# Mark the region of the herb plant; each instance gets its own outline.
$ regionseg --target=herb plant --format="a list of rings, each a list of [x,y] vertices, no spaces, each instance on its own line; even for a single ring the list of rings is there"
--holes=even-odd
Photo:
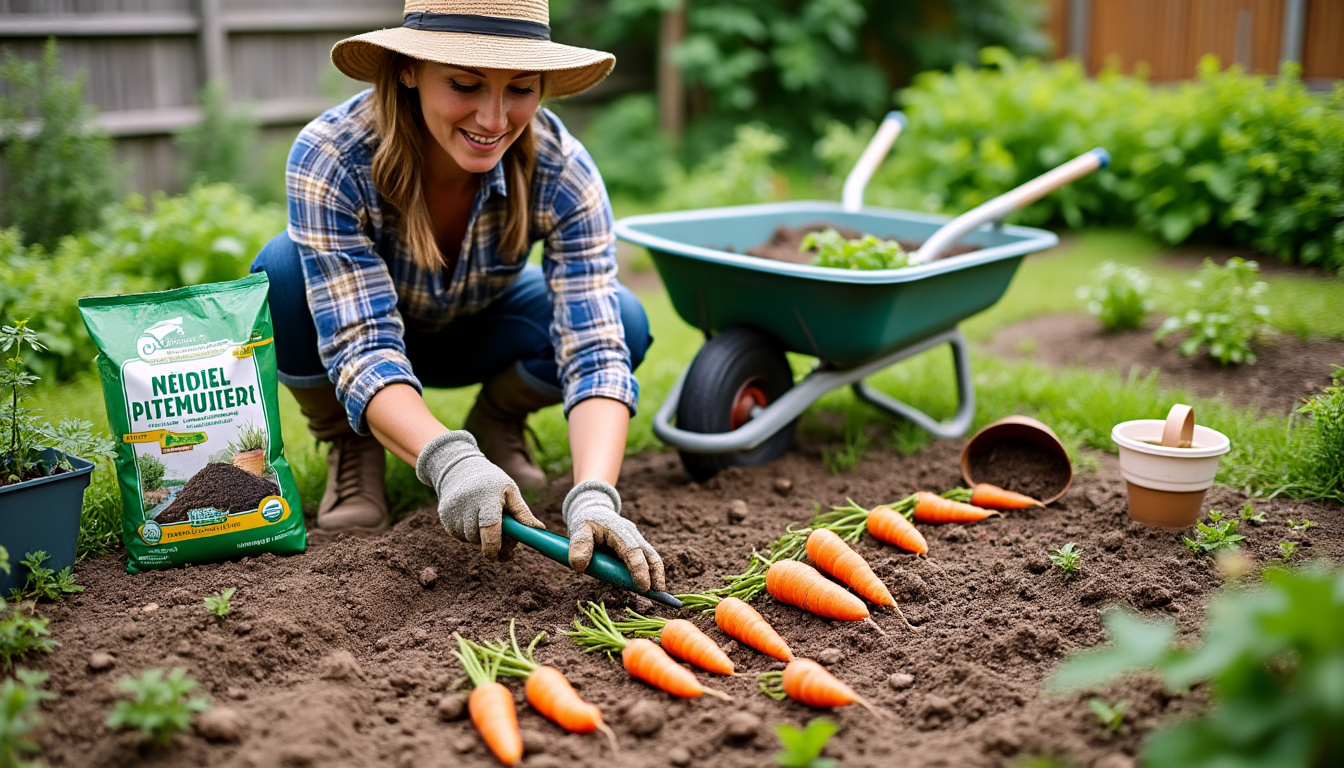
[[[1291,531],[1296,532],[1304,532],[1310,528],[1318,525],[1315,522],[1305,518],[1304,518],[1299,521],[1287,520],[1287,524]]]
[[[1256,526],[1263,525],[1266,521],[1265,514],[1255,512],[1252,504],[1248,502],[1243,507],[1241,511],[1241,520]]]
[[[1280,559],[1286,562],[1291,559],[1296,552],[1299,546],[1298,542],[1280,541],[1278,545]]]
[[[1061,570],[1066,578],[1072,575],[1080,565],[1081,550],[1077,548],[1073,542],[1069,542],[1060,548],[1048,554],[1050,561]]]
[[[124,677],[117,682],[117,689],[131,697],[117,702],[106,722],[106,727],[113,730],[135,728],[145,735],[155,747],[167,746],[173,735],[192,727],[196,714],[210,708],[209,700],[199,697],[188,698],[188,694],[198,687],[198,683],[186,677],[186,669],[177,666],[166,675],[163,669],[148,669],[138,677]]]
[[[1115,735],[1127,732],[1128,728],[1124,722],[1125,714],[1131,703],[1127,700],[1123,700],[1112,705],[1103,699],[1094,697],[1088,700],[1089,707],[1099,722],[1106,730],[1106,737],[1109,738]]]
[[[71,568],[67,567],[58,572],[42,565],[49,557],[45,551],[40,551],[28,553],[19,564],[27,568],[29,572],[22,587],[14,589],[11,594],[11,600],[31,599],[39,601],[44,600],[53,602],[63,600],[66,595],[84,591],[84,587],[75,583]]]
[[[223,588],[220,592],[207,596],[204,600],[205,606],[208,612],[222,619],[227,616],[230,611],[230,601],[232,597],[236,592],[236,588],[233,587]]]
[[[1190,551],[1196,554],[1208,554],[1221,550],[1235,550],[1246,537],[1236,533],[1238,521],[1233,519],[1224,520],[1221,512],[1215,509],[1208,512],[1209,523],[1196,521],[1196,539],[1182,536],[1182,540]]]
[[[1185,330],[1188,334],[1178,347],[1182,355],[1190,356],[1207,346],[1209,356],[1224,364],[1252,364],[1257,361],[1251,346],[1269,331],[1269,307],[1262,303],[1268,284],[1256,279],[1260,268],[1256,262],[1233,256],[1221,267],[1207,258],[1194,279],[1187,282],[1188,293],[1173,309],[1172,315],[1165,320],[1155,333],[1155,339],[1160,341],[1172,333]]]
[[[50,633],[47,627],[50,620],[31,614],[31,604],[19,603],[10,604],[0,597],[0,670],[8,671],[16,660],[30,653],[51,653],[59,643],[49,638]]]
[[[790,724],[782,724],[775,727],[783,749],[774,756],[774,762],[786,768],[832,768],[837,762],[833,759],[819,757],[829,741],[841,728],[836,722],[822,718],[816,718],[808,722],[804,730]]]
[[[39,751],[39,747],[30,737],[31,732],[44,720],[36,709],[41,701],[55,699],[54,694],[40,689],[49,677],[48,673],[20,668],[16,670],[14,677],[5,679],[0,685],[0,765],[4,768],[35,768],[39,764],[27,762],[24,756]]]
[[[1332,384],[1319,393],[1309,398],[1297,411],[1311,419],[1310,429],[1314,433],[1310,450],[1312,474],[1321,480],[1326,487],[1333,489],[1344,498],[1344,367],[1336,367],[1332,374]]]
[[[0,426],[0,486],[11,484],[72,470],[68,457],[111,458],[114,452],[110,439],[93,435],[91,422],[66,418],[54,426],[38,417],[39,410],[25,407],[25,391],[39,380],[27,369],[23,355],[24,347],[36,352],[45,348],[24,320],[12,325],[0,326],[0,352],[9,353],[0,372]],[[55,449],[55,454],[44,454],[45,449]]]
[[[1099,319],[1106,330],[1110,332],[1141,328],[1156,304],[1152,296],[1152,279],[1142,269],[1107,261],[1097,271],[1094,282],[1078,289],[1077,297],[1085,302],[1088,312]]]
[[[1344,766],[1344,709],[1341,705],[1340,669],[1344,669],[1344,570],[1270,568],[1263,573],[1263,588],[1226,588],[1209,606],[1197,646],[1177,642],[1176,624],[1168,619],[1151,624],[1122,609],[1108,611],[1102,619],[1112,641],[1108,647],[1084,651],[1069,657],[1054,675],[1049,687],[1061,692],[1100,686],[1121,674],[1155,670],[1170,690],[1181,691],[1207,680],[1214,702],[1207,713],[1163,726],[1149,737],[1139,762],[1149,768],[1211,768],[1215,766]]]
[[[803,251],[815,250],[816,254],[812,263],[817,266],[845,269],[866,270],[899,269],[909,265],[909,256],[895,240],[882,240],[871,234],[854,239],[846,239],[835,229],[829,228],[808,234],[802,239],[801,247]]]
[[[266,435],[265,430],[252,422],[248,421],[239,426],[235,441],[229,442],[228,449],[235,454],[266,448]]]

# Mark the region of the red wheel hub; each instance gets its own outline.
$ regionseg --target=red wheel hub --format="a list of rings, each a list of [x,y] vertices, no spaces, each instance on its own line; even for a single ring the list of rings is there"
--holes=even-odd
[[[730,429],[735,430],[744,425],[753,418],[753,411],[757,408],[762,408],[769,404],[769,399],[761,385],[761,380],[755,379],[744,384],[738,391],[734,399],[730,419]]]

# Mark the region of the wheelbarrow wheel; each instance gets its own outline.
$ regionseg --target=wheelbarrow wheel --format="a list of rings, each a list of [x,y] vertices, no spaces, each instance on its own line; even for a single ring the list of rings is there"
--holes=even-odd
[[[676,415],[678,427],[687,431],[712,434],[727,433],[750,421],[756,408],[762,408],[775,401],[793,386],[792,370],[779,343],[770,335],[752,328],[735,328],[723,332],[710,339],[699,352],[687,372]],[[788,450],[796,425],[796,419],[751,451],[722,454],[702,454],[680,451],[680,459],[688,472],[696,481],[705,481],[727,467],[760,465],[780,457]]]

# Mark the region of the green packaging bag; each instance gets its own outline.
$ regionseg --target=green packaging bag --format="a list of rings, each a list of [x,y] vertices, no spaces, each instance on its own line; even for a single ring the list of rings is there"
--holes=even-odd
[[[294,552],[306,549],[304,519],[293,475],[283,453],[276,384],[276,363],[266,275],[259,273],[232,282],[192,286],[162,292],[80,299],[78,308],[100,351],[97,359],[109,420],[117,445],[117,473],[123,501],[122,538],[129,555],[128,570],[134,572],[271,552]]]

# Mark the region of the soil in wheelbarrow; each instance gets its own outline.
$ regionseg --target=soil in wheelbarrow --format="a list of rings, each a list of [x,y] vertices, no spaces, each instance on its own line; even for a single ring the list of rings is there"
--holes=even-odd
[[[811,262],[815,256],[815,251],[802,249],[802,242],[807,234],[834,227],[845,239],[856,239],[868,234],[874,234],[885,239],[895,239],[906,252],[914,252],[922,245],[924,241],[901,238],[894,238],[877,233],[865,233],[851,227],[838,227],[822,222],[818,222],[797,227],[778,226],[768,240],[753,248],[746,250],[747,254],[763,258],[789,262],[806,264]],[[950,256],[979,250],[978,246],[963,244],[950,246],[945,255]]]
[[[620,739],[621,753],[613,757],[601,735],[566,735],[523,703],[518,710],[528,752],[523,766],[764,766],[778,748],[774,725],[803,724],[821,712],[759,695],[754,675],[780,665],[726,638],[705,618],[689,614],[729,651],[741,674],[711,681],[734,701],[674,699],[630,678],[616,662],[580,652],[562,633],[575,617],[575,600],[593,600],[668,616],[678,613],[622,593],[521,548],[509,563],[488,562],[444,533],[432,509],[420,509],[380,536],[315,538],[308,552],[129,575],[120,556],[105,556],[81,563],[75,573],[87,591],[42,609],[60,646],[53,654],[20,662],[52,673],[38,738],[47,765],[92,767],[169,766],[495,766],[469,721],[460,717],[462,671],[452,656],[454,631],[478,638],[498,638],[516,618],[520,637],[550,633],[537,658],[563,669],[585,697],[600,706]],[[799,654],[819,660],[895,719],[880,720],[856,706],[830,712],[843,728],[826,752],[845,766],[1001,766],[1028,754],[1062,755],[1078,766],[1130,767],[1143,739],[1159,723],[1206,707],[1204,695],[1175,696],[1147,677],[1059,700],[1042,695],[1042,682],[1066,653],[1101,642],[1100,609],[1115,603],[1195,629],[1221,577],[1211,560],[1189,554],[1177,535],[1128,522],[1122,481],[1110,456],[1101,456],[1099,473],[1080,476],[1059,504],[973,525],[924,526],[932,558],[916,558],[865,537],[856,545],[901,603],[914,631],[886,612],[876,616],[885,637],[863,625],[827,621],[761,596],[756,604]],[[943,490],[959,484],[958,441],[942,441],[912,457],[876,449],[849,474],[833,475],[823,467],[822,452],[837,446],[806,432],[783,459],[766,466],[728,471],[702,485],[693,484],[671,454],[651,453],[629,458],[620,483],[627,513],[661,552],[676,592],[717,586],[790,523],[808,519],[818,505],[888,502],[920,489]],[[234,711],[236,720],[215,714],[214,742],[196,733],[180,735],[161,751],[144,748],[135,733],[110,733],[102,725],[117,696],[116,679],[154,667],[185,667],[216,707]],[[1245,528],[1248,557],[1256,564],[1274,560],[1279,540],[1299,541],[1298,559],[1344,557],[1344,515],[1339,507],[1279,499],[1255,503],[1267,522]],[[1130,731],[1109,740],[1086,704],[1091,695],[1132,702],[1125,719]],[[563,530],[558,511],[568,484],[554,482],[534,507],[551,530]],[[1081,571],[1066,580],[1045,555],[1069,541],[1082,549]],[[226,587],[237,587],[232,612],[222,621],[205,612],[203,598]],[[1207,504],[1235,512],[1245,500],[1237,491],[1213,489]],[[1287,518],[1317,521],[1306,533],[1289,532]],[[506,681],[521,703],[521,684]]]
[[[1184,358],[1176,348],[1180,340],[1172,336],[1160,345],[1153,342],[1153,332],[1160,320],[1152,320],[1146,329],[1106,334],[1096,319],[1086,315],[1068,313],[1037,317],[998,330],[988,350],[1008,358],[1029,359],[1051,366],[1078,365],[1095,369],[1112,369],[1125,376],[1133,369],[1143,374],[1156,369],[1161,385],[1188,390],[1201,397],[1223,396],[1240,407],[1255,405],[1268,412],[1287,413],[1300,405],[1302,399],[1329,387],[1334,366],[1344,365],[1344,341],[1332,339],[1303,339],[1286,333],[1266,339],[1254,349],[1258,358],[1256,364],[1224,366],[1205,354]]]

